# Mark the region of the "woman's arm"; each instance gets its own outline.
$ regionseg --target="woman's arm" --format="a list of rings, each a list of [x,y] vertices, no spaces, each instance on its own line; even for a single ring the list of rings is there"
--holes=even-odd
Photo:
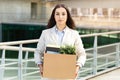
[[[43,56],[45,49],[45,32],[43,31],[38,41],[36,50],[35,51],[34,55],[35,63],[38,64],[42,62],[43,62]]]
[[[75,44],[76,50],[76,54],[78,58],[77,61],[77,65],[81,67],[85,64],[86,58],[86,53],[84,48],[83,45],[80,35],[77,33],[76,38]]]

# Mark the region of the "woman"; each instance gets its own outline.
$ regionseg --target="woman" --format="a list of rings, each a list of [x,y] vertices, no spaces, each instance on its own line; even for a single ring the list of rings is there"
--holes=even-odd
[[[80,36],[76,30],[73,29],[75,29],[75,25],[73,21],[69,11],[65,6],[64,4],[59,4],[57,5],[56,5],[52,12],[51,16],[48,22],[48,26],[47,24],[48,29],[44,30],[43,31],[39,40],[37,46],[34,56],[35,56],[35,61],[38,65],[39,66],[41,75],[42,75],[43,71],[43,66],[42,62],[43,62],[42,58],[44,53],[46,49],[46,46],[50,44],[55,45],[59,45],[57,46],[68,44],[66,45],[71,45],[75,46],[76,50],[76,54],[78,57],[77,63],[76,66],[76,70],[75,74],[76,76],[79,70],[84,64],[86,60],[86,54],[84,49],[83,46]]]

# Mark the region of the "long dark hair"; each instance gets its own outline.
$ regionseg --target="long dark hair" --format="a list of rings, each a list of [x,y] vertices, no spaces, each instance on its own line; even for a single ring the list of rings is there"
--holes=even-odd
[[[68,9],[64,4],[57,4],[53,10],[50,18],[47,25],[47,28],[51,28],[56,25],[56,22],[54,17],[55,13],[55,11],[56,9],[61,7],[65,9],[67,13],[67,19],[66,24],[69,28],[74,29],[75,29],[75,24]]]

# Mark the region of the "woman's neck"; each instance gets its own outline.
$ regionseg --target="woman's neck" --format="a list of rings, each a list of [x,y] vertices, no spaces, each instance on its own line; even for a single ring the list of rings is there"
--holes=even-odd
[[[67,25],[56,25],[58,30],[62,31],[62,29],[63,31],[66,26]]]

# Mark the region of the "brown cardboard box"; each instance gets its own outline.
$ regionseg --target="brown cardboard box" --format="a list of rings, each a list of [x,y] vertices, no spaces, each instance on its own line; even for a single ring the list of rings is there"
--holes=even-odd
[[[76,55],[72,55],[62,54],[53,54],[45,53],[44,55],[44,59],[43,70],[44,68],[43,73],[43,77],[48,78],[63,79],[74,79],[75,77],[76,62]]]

